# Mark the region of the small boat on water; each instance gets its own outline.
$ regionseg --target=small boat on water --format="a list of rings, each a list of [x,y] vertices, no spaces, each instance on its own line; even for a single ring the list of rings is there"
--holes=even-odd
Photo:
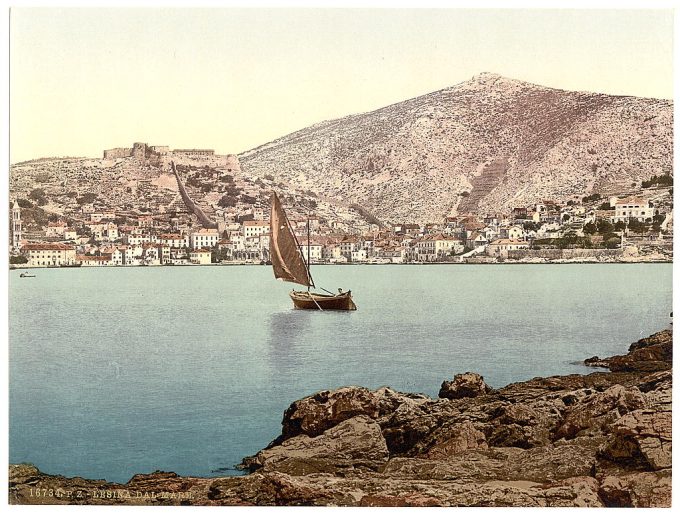
[[[325,290],[328,294],[311,293],[310,288],[316,288],[309,268],[309,255],[306,261],[298,241],[277,195],[273,191],[270,221],[270,258],[275,277],[280,280],[296,283],[307,287],[307,291],[291,291],[289,294],[296,309],[323,310],[338,310],[349,311],[357,309],[350,291],[344,292],[340,289],[335,295]],[[309,254],[309,220],[307,224],[308,239],[307,248]]]
[[[22,278],[34,278],[37,276],[22,272],[19,277]]]

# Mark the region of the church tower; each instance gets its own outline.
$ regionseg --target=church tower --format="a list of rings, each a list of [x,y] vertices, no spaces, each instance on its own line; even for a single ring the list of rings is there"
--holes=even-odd
[[[12,246],[13,250],[18,250],[20,243],[22,239],[22,225],[20,209],[16,199],[12,208]]]

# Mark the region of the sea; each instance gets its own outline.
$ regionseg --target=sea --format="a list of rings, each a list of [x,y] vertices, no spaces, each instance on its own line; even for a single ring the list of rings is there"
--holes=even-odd
[[[288,294],[293,285],[276,281],[268,266],[192,266],[113,268],[36,269],[34,278],[19,278],[19,269],[9,272],[9,463],[31,462],[45,473],[126,482],[135,474],[160,470],[205,477],[239,473],[233,468],[244,457],[257,452],[280,434],[283,411],[294,401],[321,390],[350,385],[418,392],[436,397],[441,383],[467,371],[479,372],[490,386],[498,387],[539,376],[594,372],[581,364],[584,358],[625,353],[630,343],[669,326],[672,303],[672,264],[457,265],[325,265],[311,268],[317,285],[332,291],[351,289],[358,308],[356,312],[315,312],[294,310]]]

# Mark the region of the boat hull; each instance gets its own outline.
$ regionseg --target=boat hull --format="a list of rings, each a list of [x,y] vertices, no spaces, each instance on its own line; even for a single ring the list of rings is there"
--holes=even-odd
[[[349,311],[357,309],[353,301],[350,291],[336,295],[324,295],[302,291],[290,291],[290,296],[296,309],[321,310],[338,310]]]

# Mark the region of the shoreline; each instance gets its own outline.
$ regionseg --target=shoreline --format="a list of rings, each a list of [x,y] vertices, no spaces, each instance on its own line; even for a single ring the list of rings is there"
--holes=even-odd
[[[627,354],[603,359],[584,358],[585,363],[605,364],[610,370],[533,379],[491,389],[480,375],[468,372],[443,382],[437,399],[383,387],[373,391],[354,386],[319,392],[292,403],[284,413],[281,436],[254,456],[244,458],[241,467],[251,472],[246,476],[182,477],[169,471],[138,474],[125,484],[43,474],[31,464],[9,465],[9,504],[257,505],[422,506],[613,506],[668,507],[671,501],[671,462],[672,330],[664,330],[631,344]]]
[[[431,262],[409,263],[312,263],[313,267],[322,266],[429,266],[460,265],[483,266],[506,265],[573,265],[578,264],[599,265],[608,264],[612,265],[625,264],[673,264],[673,260],[642,260],[635,260],[597,261],[595,260],[571,260],[565,261],[559,260],[538,262],[534,261],[475,262]],[[96,266],[52,266],[30,267],[18,265],[10,265],[8,270],[31,270],[64,269],[135,269],[158,268],[215,267],[226,266],[230,267],[253,266],[261,267],[270,265],[255,263],[213,263],[207,264],[163,265],[142,265],[132,266],[118,265]]]

